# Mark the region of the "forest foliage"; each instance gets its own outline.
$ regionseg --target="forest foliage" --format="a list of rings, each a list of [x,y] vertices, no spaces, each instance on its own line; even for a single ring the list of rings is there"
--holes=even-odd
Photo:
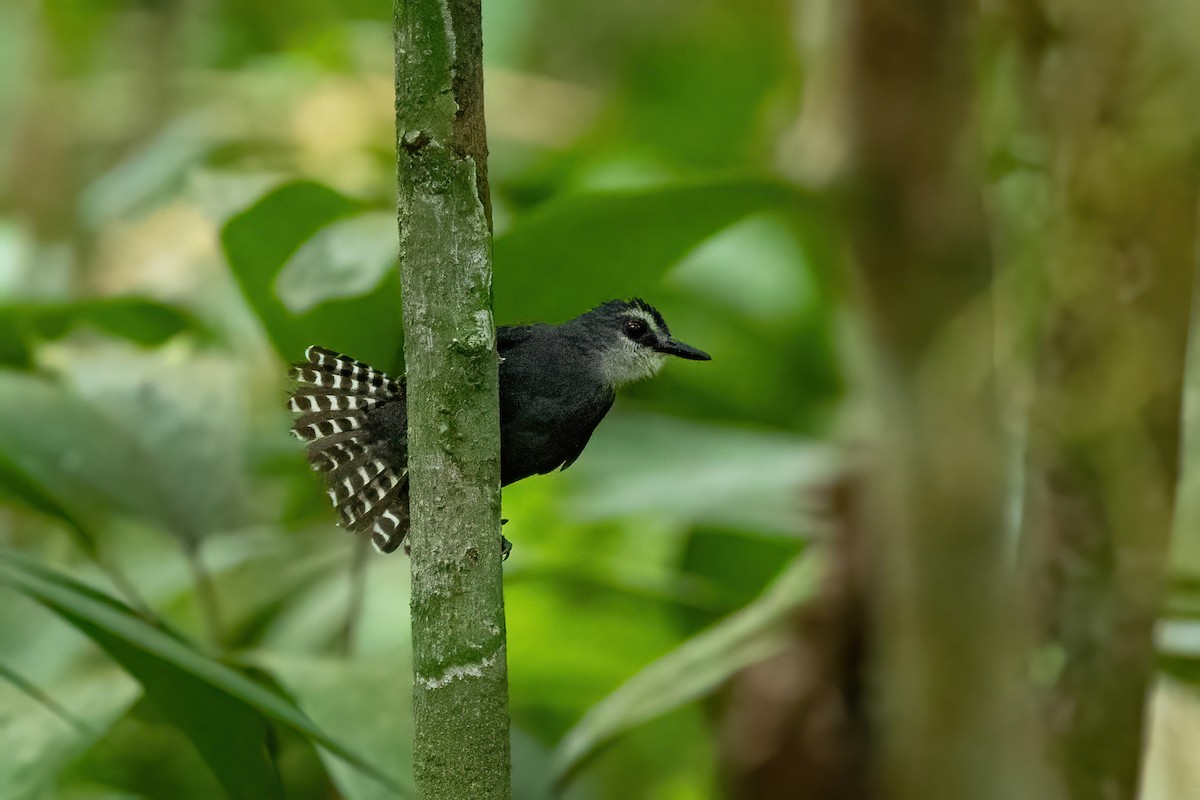
[[[164,797],[410,797],[412,708],[407,559],[369,554],[335,526],[323,492],[287,433],[284,366],[316,342],[398,374],[404,367],[396,253],[391,8],[359,0],[286,3],[17,0],[0,12],[0,521],[0,796],[17,798]],[[748,753],[731,735],[742,698],[730,681],[788,649],[797,609],[820,591],[830,524],[822,502],[831,484],[857,466],[880,423],[866,403],[870,317],[856,301],[853,194],[845,179],[854,157],[846,13],[833,0],[674,0],[593,4],[498,0],[483,8],[497,323],[565,319],[612,297],[642,296],[659,307],[677,335],[713,354],[713,362],[629,387],[572,469],[505,488],[502,507],[514,553],[505,566],[514,798],[613,796],[715,797]],[[1055,298],[1042,292],[1039,265],[1078,239],[1048,224],[1061,209],[1095,211],[1094,196],[1056,194],[1064,157],[1045,142],[1078,132],[1070,116],[1046,119],[1073,86],[1023,83],[1038,29],[985,7],[967,86],[977,129],[978,203],[998,284],[996,374],[1011,379],[996,425],[1017,454],[999,466],[1018,475],[1000,500],[1018,517],[1024,417],[1043,340],[1034,321]],[[1165,800],[1198,778],[1180,749],[1199,730],[1200,568],[1192,369],[1168,587],[1158,628],[1153,708],[1174,734],[1152,728],[1144,797]],[[1194,148],[1196,125],[1177,100],[1200,72],[1188,61],[1143,68],[1112,105],[1127,127],[1076,155],[1083,164],[1109,164],[1134,140],[1150,155]],[[1200,21],[1184,2],[1147,11],[1146,37],[1167,51]],[[1150,328],[1134,330],[1123,364],[1136,364],[1154,340]],[[1064,656],[1040,650],[1030,672],[1048,682]],[[1096,166],[1089,188],[1128,185]],[[1061,31],[1089,12],[1056,7]],[[962,327],[934,332],[948,350]]]

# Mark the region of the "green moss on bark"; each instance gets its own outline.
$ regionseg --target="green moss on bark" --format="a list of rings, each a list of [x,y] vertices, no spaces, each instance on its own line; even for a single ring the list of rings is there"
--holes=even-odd
[[[499,458],[498,363],[491,310],[491,239],[482,92],[480,5],[469,0],[398,0],[395,6],[398,182],[398,206],[409,411],[409,459],[412,523],[412,622],[414,655],[415,777],[423,798],[510,798],[506,649],[499,537]]]

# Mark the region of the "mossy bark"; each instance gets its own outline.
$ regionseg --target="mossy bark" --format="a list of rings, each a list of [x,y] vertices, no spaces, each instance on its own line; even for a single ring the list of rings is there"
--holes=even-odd
[[[877,639],[879,790],[891,800],[1003,800],[1047,797],[1037,758],[1036,715],[1020,681],[1028,638],[1007,553],[1004,456],[993,366],[992,266],[984,221],[973,64],[976,22],[973,4],[951,0],[855,0],[850,9],[851,116],[854,166],[850,220],[859,269],[859,287],[875,355],[867,379],[876,425],[867,522],[875,569],[873,606]]]
[[[491,227],[486,175],[486,141],[483,115],[481,21],[479,0],[395,0],[395,26],[398,205],[408,399],[414,673],[415,779],[424,800],[510,798],[510,749],[499,510],[498,362],[491,308]]]
[[[1200,90],[1200,60],[1191,41],[1198,15],[1189,0],[1172,0],[1152,5],[1106,0],[1057,0],[1014,4],[1009,17],[1021,49],[1025,96],[1033,112],[1022,133],[1046,154],[1044,241],[1024,282],[1035,289],[1040,304],[1028,425],[1025,554],[1035,577],[1044,647],[1061,666],[1046,696],[1045,714],[1051,746],[1071,800],[1130,800],[1138,796],[1147,691],[1154,673],[1154,628],[1162,597],[1179,470],[1183,384],[1194,277],[1197,202],[1200,176],[1195,156],[1200,117],[1194,98]]]

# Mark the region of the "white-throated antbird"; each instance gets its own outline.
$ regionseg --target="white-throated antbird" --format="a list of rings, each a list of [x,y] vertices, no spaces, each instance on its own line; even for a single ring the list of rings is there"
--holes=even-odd
[[[592,433],[613,404],[617,386],[655,375],[668,356],[709,361],[710,355],[673,339],[659,311],[640,299],[610,301],[562,324],[530,324],[498,328],[501,486],[571,465],[580,455]],[[306,361],[292,364],[289,409],[299,415],[292,428],[293,435],[307,443],[307,457],[313,469],[323,473],[343,528],[370,533],[372,544],[383,553],[395,551],[404,541],[409,523],[407,464],[407,416],[405,383],[354,359],[314,345],[306,351]],[[506,557],[511,546],[502,538],[502,551]]]

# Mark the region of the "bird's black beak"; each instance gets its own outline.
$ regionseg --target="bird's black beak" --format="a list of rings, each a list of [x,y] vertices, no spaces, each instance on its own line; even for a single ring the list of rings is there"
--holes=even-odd
[[[703,351],[673,339],[668,339],[667,341],[656,348],[659,352],[680,357],[685,359],[705,361],[711,360],[711,356]]]

